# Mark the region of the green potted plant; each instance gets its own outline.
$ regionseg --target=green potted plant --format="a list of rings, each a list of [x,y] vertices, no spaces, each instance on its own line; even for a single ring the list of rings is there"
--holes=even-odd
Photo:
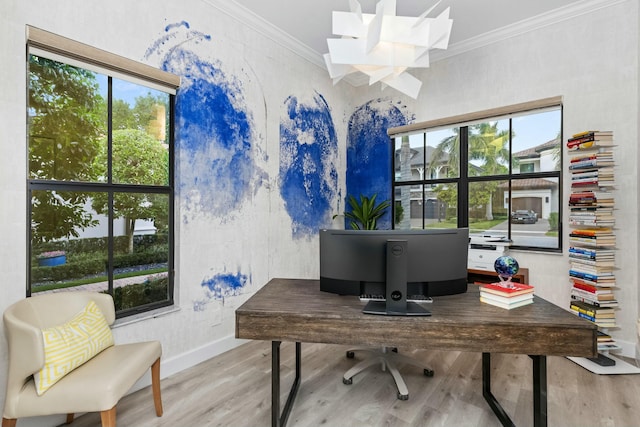
[[[384,215],[385,211],[390,205],[390,201],[386,200],[376,205],[376,198],[377,194],[373,194],[370,198],[361,194],[359,200],[352,195],[349,195],[348,200],[351,211],[344,213],[345,217],[349,219],[351,228],[357,230],[372,230],[377,229],[377,220]]]

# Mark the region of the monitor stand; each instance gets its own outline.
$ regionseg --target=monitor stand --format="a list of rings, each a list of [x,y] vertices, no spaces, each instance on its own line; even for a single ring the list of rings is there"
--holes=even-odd
[[[386,301],[369,301],[362,311],[367,314],[398,316],[430,316],[431,312],[416,303],[407,301],[407,274],[409,250],[407,240],[391,240],[387,240],[386,251]]]
[[[407,302],[406,310],[402,312],[391,311],[387,311],[387,306],[386,301],[368,301],[368,302],[363,309],[362,312],[366,314],[384,315],[393,316],[430,316],[431,312],[420,305],[416,303],[412,302]]]

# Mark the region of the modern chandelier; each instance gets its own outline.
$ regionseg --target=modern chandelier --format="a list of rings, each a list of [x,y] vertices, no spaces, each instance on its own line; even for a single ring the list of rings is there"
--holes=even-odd
[[[382,89],[389,86],[415,99],[418,95],[422,84],[420,80],[405,71],[411,68],[429,68],[429,49],[447,49],[453,21],[449,17],[449,7],[435,18],[427,18],[440,1],[417,17],[396,16],[396,0],[381,0],[376,4],[376,14],[362,13],[361,4],[356,0],[349,0],[350,12],[333,11],[332,18],[333,34],[342,38],[327,38],[329,52],[324,57],[329,74],[335,84],[348,74],[360,72],[368,76],[370,85],[381,81]]]

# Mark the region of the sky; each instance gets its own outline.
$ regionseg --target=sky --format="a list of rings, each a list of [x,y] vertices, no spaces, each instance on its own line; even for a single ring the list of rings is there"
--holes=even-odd
[[[561,128],[561,112],[558,108],[551,110],[543,111],[535,114],[519,115],[512,117],[512,123],[514,135],[513,140],[513,152],[517,152],[543,144],[556,138]],[[427,145],[433,147],[437,146],[442,140],[455,134],[452,128],[445,128],[427,132]],[[410,143],[412,147],[420,147],[423,143],[423,133],[418,133],[410,136]],[[503,118],[498,121],[498,130],[508,130],[509,124],[509,118]]]

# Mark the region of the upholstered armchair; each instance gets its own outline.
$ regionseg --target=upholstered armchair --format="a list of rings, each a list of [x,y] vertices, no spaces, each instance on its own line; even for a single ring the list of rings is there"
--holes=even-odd
[[[3,317],[9,352],[9,368],[5,402],[3,412],[2,427],[15,427],[18,418],[56,414],[67,414],[67,424],[73,421],[74,413],[101,412],[102,427],[116,427],[116,404],[151,366],[152,386],[156,415],[161,417],[163,412],[160,388],[160,357],[162,352],[160,343],[156,341],[114,345],[110,327],[115,319],[115,309],[112,297],[106,294],[79,291],[47,294],[24,299],[7,308]]]

